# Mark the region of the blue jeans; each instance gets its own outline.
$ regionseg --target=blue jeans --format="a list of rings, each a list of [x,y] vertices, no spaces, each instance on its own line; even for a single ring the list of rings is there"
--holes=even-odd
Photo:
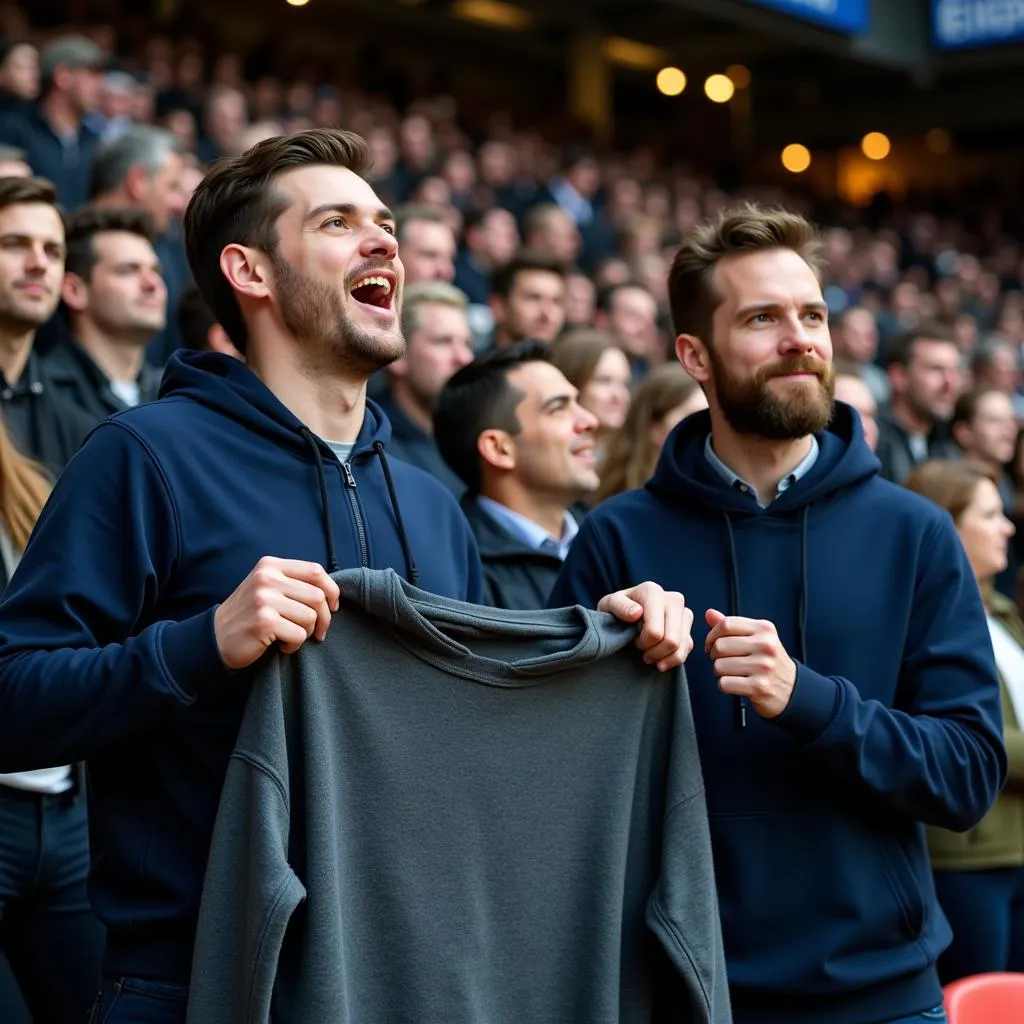
[[[96,1001],[88,1024],[185,1024],[188,993],[188,986],[184,984],[128,977],[105,978],[99,995]]]
[[[99,984],[105,930],[91,912],[86,888],[89,866],[86,800],[69,796],[43,796],[0,786],[0,947],[10,966],[0,981],[0,1021],[23,1021],[22,998],[36,1024],[57,1024],[84,1020]],[[11,974],[21,992],[12,991]]]
[[[953,942],[938,960],[940,981],[945,985],[960,978],[987,972],[1024,972],[1024,868],[1014,868],[968,871],[934,871],[937,897],[953,931]]]

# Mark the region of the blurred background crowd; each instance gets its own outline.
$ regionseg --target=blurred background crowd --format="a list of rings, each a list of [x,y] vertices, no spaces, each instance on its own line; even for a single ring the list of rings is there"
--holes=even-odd
[[[594,439],[600,482],[573,480],[571,465],[538,448],[519,485],[541,505],[547,493],[578,518],[596,501],[646,481],[670,428],[706,403],[675,360],[667,296],[668,273],[679,239],[697,222],[743,200],[790,207],[822,227],[838,396],[855,407],[887,477],[901,484],[928,459],[970,457],[990,474],[1011,523],[1024,517],[1022,350],[1024,343],[1024,235],[1018,133],[1006,96],[1016,83],[1015,48],[947,56],[927,74],[914,69],[915,39],[930,47],[929,4],[839,3],[851,24],[792,19],[786,2],[723,0],[714,16],[706,4],[560,4],[404,1],[378,5],[304,2],[206,11],[188,3],[157,2],[143,14],[126,4],[40,2],[0,8],[0,178],[36,176],[51,182],[69,219],[67,264],[56,312],[32,331],[28,349],[7,315],[22,283],[5,267],[2,249],[18,244],[16,227],[0,231],[0,420],[14,447],[0,439],[0,487],[9,485],[14,450],[57,474],[89,427],[107,414],[156,397],[162,365],[178,347],[237,353],[192,286],[181,234],[181,215],[209,165],[272,136],[312,127],[343,127],[365,135],[374,157],[371,183],[396,213],[407,286],[405,320],[409,354],[370,386],[392,422],[394,452],[439,477],[461,498],[467,483],[435,441],[433,412],[448,379],[482,353],[528,340],[542,341],[593,419],[575,429]],[[493,568],[491,596],[512,606],[541,604],[559,561],[531,563],[521,583]],[[995,587],[1009,602],[1021,602],[1016,572],[1024,557],[1011,543]],[[675,66],[657,36],[669,27],[689,40],[695,70]],[[499,567],[515,550],[475,522],[484,556]],[[954,13],[937,45],[954,51],[964,40]],[[579,19],[591,7],[587,30],[567,33],[555,16]],[[620,33],[609,39],[595,28],[593,12],[615,21]],[[547,56],[556,35],[568,63],[555,73]]]

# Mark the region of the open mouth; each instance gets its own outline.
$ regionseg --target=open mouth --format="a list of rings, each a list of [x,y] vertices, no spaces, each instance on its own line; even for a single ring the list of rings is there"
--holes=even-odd
[[[392,273],[377,271],[360,277],[355,281],[350,290],[351,297],[361,305],[368,307],[379,314],[390,313],[393,309],[393,303],[396,280]]]

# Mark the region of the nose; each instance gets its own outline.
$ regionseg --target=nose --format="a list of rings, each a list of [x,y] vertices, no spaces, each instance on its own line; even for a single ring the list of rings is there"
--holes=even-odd
[[[1014,536],[1016,532],[1016,527],[1012,520],[1004,516],[1003,520],[1005,533],[1008,538]]]
[[[574,429],[577,434],[581,434],[591,432],[597,429],[599,425],[599,420],[595,415],[577,402],[575,407],[576,409],[576,417],[574,423]]]
[[[394,260],[398,252],[398,243],[396,237],[380,225],[372,224],[365,233],[360,248],[361,255],[368,257],[376,257],[388,260]]]
[[[780,351],[786,354],[798,352],[809,353],[813,351],[814,340],[800,316],[794,314],[785,318],[783,331],[780,343]]]
[[[456,365],[460,368],[472,362],[474,358],[474,354],[471,348],[468,344],[461,344],[456,346],[455,353],[455,359]]]
[[[52,260],[41,243],[31,245],[27,251],[25,270],[29,273],[40,274],[45,273],[48,269]]]

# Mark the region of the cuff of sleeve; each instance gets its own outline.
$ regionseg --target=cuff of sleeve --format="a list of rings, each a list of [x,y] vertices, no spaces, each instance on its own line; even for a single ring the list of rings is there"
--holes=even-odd
[[[184,621],[167,623],[162,629],[159,640],[160,651],[164,669],[169,682],[185,703],[191,704],[212,680],[225,678],[230,674],[222,660],[216,638],[214,619],[216,608],[211,609]]]
[[[824,733],[834,719],[840,699],[840,688],[835,680],[822,675],[797,662],[797,674],[794,689],[787,707],[773,722],[801,743],[813,743]]]

